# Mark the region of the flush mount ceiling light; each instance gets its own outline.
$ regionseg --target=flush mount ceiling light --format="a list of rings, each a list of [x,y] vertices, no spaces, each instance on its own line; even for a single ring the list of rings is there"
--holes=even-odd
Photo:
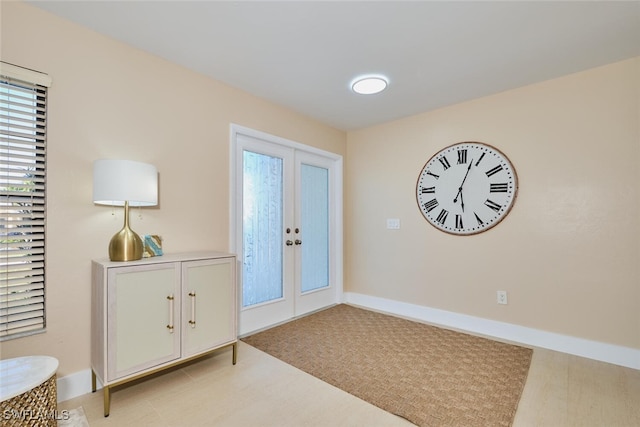
[[[382,91],[386,88],[388,83],[385,77],[378,76],[368,76],[359,78],[354,81],[351,86],[353,91],[359,94],[369,95],[378,93]]]

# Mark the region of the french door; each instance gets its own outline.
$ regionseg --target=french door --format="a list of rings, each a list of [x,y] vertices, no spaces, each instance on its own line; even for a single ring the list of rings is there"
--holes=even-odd
[[[239,302],[240,306],[239,331],[241,335],[265,328],[339,302],[342,293],[341,270],[341,160],[339,156],[266,134],[232,125],[232,201],[232,238],[239,261]]]

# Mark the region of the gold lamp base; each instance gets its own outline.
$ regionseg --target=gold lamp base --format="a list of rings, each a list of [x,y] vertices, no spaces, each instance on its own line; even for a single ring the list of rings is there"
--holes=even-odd
[[[141,239],[129,226],[129,206],[128,202],[125,202],[124,225],[122,229],[112,237],[109,246],[109,257],[111,261],[130,261],[142,259],[143,249],[143,243]]]

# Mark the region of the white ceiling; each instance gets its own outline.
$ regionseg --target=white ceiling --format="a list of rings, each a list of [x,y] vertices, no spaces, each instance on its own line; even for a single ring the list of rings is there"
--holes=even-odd
[[[342,130],[354,130],[525,85],[640,55],[640,1],[535,2],[383,1],[370,2],[360,1],[88,1],[28,1],[32,4],[131,45],[311,117]],[[386,91],[377,95],[356,95],[350,91],[350,84],[355,77],[366,72],[387,75],[390,83]]]

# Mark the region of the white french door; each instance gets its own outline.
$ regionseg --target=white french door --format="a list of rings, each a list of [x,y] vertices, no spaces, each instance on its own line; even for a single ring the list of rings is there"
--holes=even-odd
[[[234,125],[232,129],[232,212],[231,216],[233,249],[239,260],[239,332],[241,336],[339,302],[342,293],[341,190],[341,160],[339,156],[297,143]]]

